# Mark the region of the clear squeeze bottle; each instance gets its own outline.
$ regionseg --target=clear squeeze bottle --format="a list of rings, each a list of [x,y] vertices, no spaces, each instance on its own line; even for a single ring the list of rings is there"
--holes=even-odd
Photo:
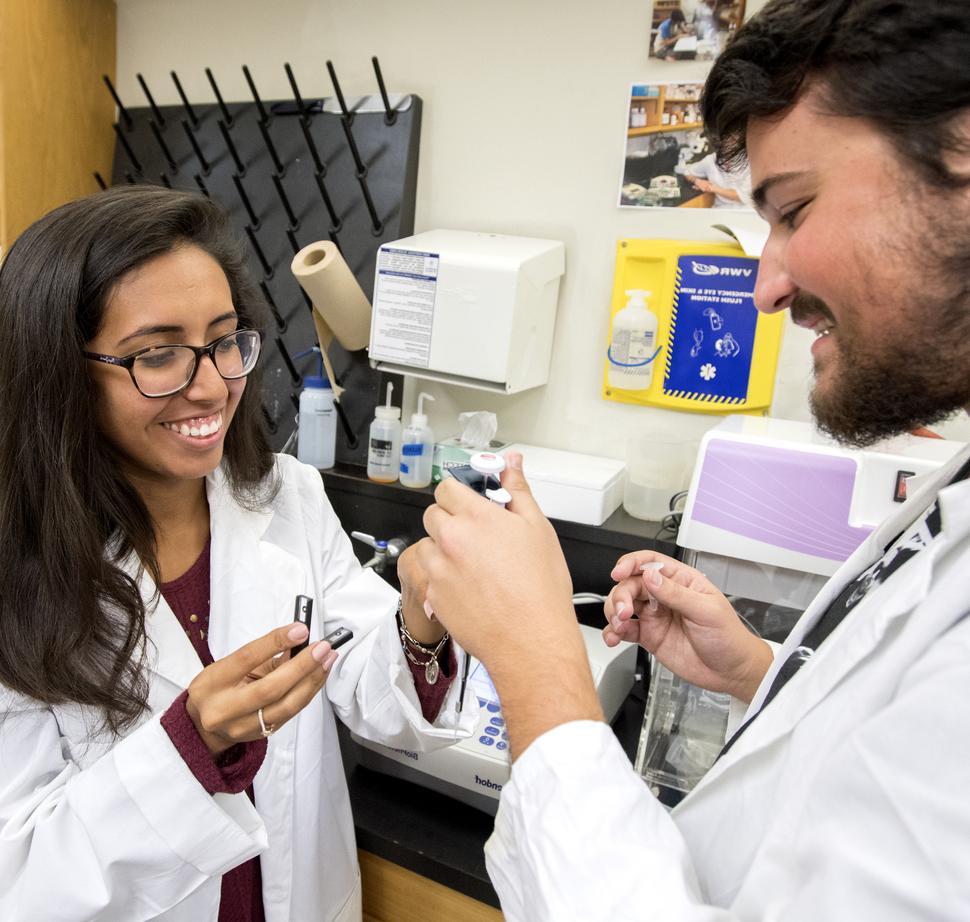
[[[398,480],[399,473],[401,433],[400,416],[400,408],[392,405],[391,398],[394,384],[389,382],[386,393],[386,405],[378,405],[375,409],[375,418],[370,427],[367,470],[367,477],[377,482],[392,483]]]
[[[419,394],[417,412],[412,414],[410,423],[403,431],[401,445],[400,472],[400,482],[407,487],[418,488],[428,486],[432,478],[432,457],[434,446],[434,438],[432,430],[428,426],[428,417],[423,411],[423,400],[434,401],[435,397],[423,392]]]
[[[333,392],[328,378],[322,374],[304,378],[304,388],[299,397],[298,459],[319,469],[332,468],[335,462],[336,420]]]

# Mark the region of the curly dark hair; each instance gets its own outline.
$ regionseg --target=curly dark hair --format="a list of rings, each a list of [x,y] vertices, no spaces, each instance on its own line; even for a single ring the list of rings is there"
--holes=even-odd
[[[970,6],[963,0],[773,0],[739,30],[713,66],[703,91],[702,108],[706,131],[722,165],[734,169],[746,160],[746,131],[749,120],[779,116],[794,105],[809,84],[819,91],[819,101],[831,115],[869,119],[932,187],[944,188],[970,185],[970,176],[952,171],[952,156],[970,154],[970,133],[955,117],[970,106]]]
[[[117,734],[138,719],[147,702],[145,607],[137,584],[120,565],[132,552],[159,585],[154,524],[145,504],[123,474],[113,449],[99,434],[95,413],[96,391],[82,348],[99,330],[108,298],[122,277],[148,261],[186,243],[201,248],[219,263],[226,275],[241,327],[263,329],[264,305],[247,272],[242,250],[222,210],[203,196],[149,186],[120,186],[62,206],[33,224],[14,243],[0,268],[0,560],[0,683],[45,705],[68,702],[99,707],[107,729]],[[272,454],[263,429],[258,367],[245,389],[225,441],[225,470],[234,493],[245,505],[260,505],[275,489]]]

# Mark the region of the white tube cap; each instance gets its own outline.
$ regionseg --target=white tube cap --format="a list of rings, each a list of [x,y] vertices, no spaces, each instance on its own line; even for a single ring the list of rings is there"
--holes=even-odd
[[[473,470],[484,475],[499,475],[506,469],[506,462],[504,457],[490,452],[480,452],[471,456],[469,463]]]

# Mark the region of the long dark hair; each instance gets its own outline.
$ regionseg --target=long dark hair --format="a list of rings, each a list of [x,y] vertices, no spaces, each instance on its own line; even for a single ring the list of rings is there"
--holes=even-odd
[[[970,79],[966,68],[970,57],[970,14],[965,0],[773,0],[740,29],[717,60],[708,77],[702,99],[704,126],[722,164],[736,166],[745,159],[748,119],[778,116],[795,103],[809,81],[821,90],[820,98],[830,114],[871,120],[928,185],[939,188],[968,186],[970,178],[951,169],[953,156],[970,154],[970,142],[956,115],[970,108]]]
[[[153,521],[138,493],[124,477],[112,447],[99,435],[95,412],[96,390],[82,351],[101,325],[105,304],[119,280],[134,268],[185,243],[199,247],[215,259],[225,272],[241,327],[263,329],[264,304],[247,274],[241,250],[221,209],[200,195],[147,186],[116,187],[60,207],[29,227],[12,246],[0,269],[0,683],[45,704],[71,702],[101,708],[105,727],[117,734],[134,724],[147,702],[145,607],[136,583],[119,565],[133,552],[158,585],[159,577]],[[233,493],[247,505],[257,505],[271,496],[273,459],[263,428],[258,368],[250,377],[225,440],[225,468]]]

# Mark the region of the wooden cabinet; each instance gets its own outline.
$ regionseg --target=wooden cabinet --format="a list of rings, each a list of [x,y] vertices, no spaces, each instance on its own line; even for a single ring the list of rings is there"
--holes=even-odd
[[[699,112],[699,84],[697,91],[688,89],[688,85],[676,84],[659,84],[657,96],[632,96],[630,105],[631,111],[640,109],[644,112],[646,124],[628,128],[628,137],[634,137],[667,132],[699,129],[703,127]]]
[[[114,105],[102,81],[102,74],[115,75],[116,9],[114,0],[0,0],[0,252],[4,251],[28,225],[55,206],[97,190],[92,171],[97,170],[110,179],[114,139],[113,131]]]
[[[367,851],[358,850],[362,879],[364,922],[479,922],[502,922],[503,916],[499,910],[412,872]]]

